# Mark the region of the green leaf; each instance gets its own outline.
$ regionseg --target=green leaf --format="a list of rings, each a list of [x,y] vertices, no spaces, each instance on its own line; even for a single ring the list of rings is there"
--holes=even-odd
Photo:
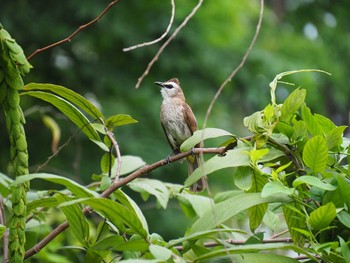
[[[58,95],[68,101],[76,105],[96,120],[104,119],[103,115],[102,114],[99,109],[88,100],[79,94],[73,91],[62,86],[51,84],[34,83],[30,83],[30,84],[25,85],[23,90],[28,91],[36,90],[45,91],[45,93],[50,92],[56,93]]]
[[[318,207],[317,209],[310,213],[309,222],[312,228],[317,231],[318,230],[328,227],[333,220],[336,216],[336,209],[335,205],[331,202],[330,202],[325,205]]]
[[[313,173],[317,173],[322,172],[324,171],[327,165],[328,157],[328,149],[326,141],[321,135],[318,135],[311,138],[311,139],[306,142],[303,152],[303,160],[307,166],[311,169]]]
[[[93,127],[90,122],[80,110],[79,110],[72,104],[68,101],[56,95],[47,92],[35,91],[29,91],[22,94],[32,96],[41,99],[50,103],[58,109],[65,115],[81,130],[86,134],[88,138],[97,141],[101,140],[97,132]]]
[[[248,128],[252,133],[263,133],[265,130],[263,122],[263,118],[262,113],[261,111],[258,111],[249,116],[244,118],[243,122],[244,126]]]
[[[296,111],[298,111],[300,108],[304,103],[306,95],[306,90],[297,88],[287,97],[283,104],[281,108],[281,120],[286,122],[289,123]]]
[[[148,230],[144,228],[143,224],[135,212],[135,211],[121,204],[106,198],[89,198],[80,201],[89,206],[101,214],[109,220],[113,225],[117,226],[122,223],[130,228],[131,232],[139,235],[146,239],[148,236]]]
[[[350,261],[350,250],[348,246],[347,242],[343,241],[345,240],[339,236],[338,236],[340,244],[341,251],[342,255],[344,258],[346,263],[349,263]]]
[[[317,122],[319,127],[320,127],[323,134],[327,134],[328,133],[335,128],[336,128],[336,125],[328,118],[322,115],[318,114],[314,114],[314,118],[316,122]]]
[[[169,259],[172,255],[172,251],[164,247],[158,245],[152,244],[149,246],[149,250],[153,256],[157,259],[163,260],[165,261]]]
[[[308,131],[314,136],[318,135],[322,135],[322,130],[311,111],[308,107],[304,105],[301,109],[302,118],[304,121],[306,125]]]
[[[2,239],[3,236],[6,230],[6,226],[5,226],[1,224],[0,225],[0,238]]]
[[[207,197],[193,194],[180,193],[178,196],[178,198],[183,198],[188,201],[191,205],[197,216],[202,216],[205,211],[210,209],[214,204],[212,199]]]
[[[335,149],[341,145],[342,143],[342,137],[344,130],[348,127],[346,126],[338,126],[340,127],[336,127],[329,132],[326,136],[326,140],[327,144],[329,150]]]
[[[145,165],[146,164],[144,160],[140,157],[139,156],[127,155],[123,155],[121,159],[122,164],[121,165],[121,169],[120,174],[123,175],[128,174],[132,172]],[[116,171],[118,166],[118,162],[116,159],[115,165],[114,169],[113,167],[112,175],[116,174]]]
[[[340,211],[337,215],[337,217],[342,224],[348,228],[350,228],[350,214],[348,212],[343,210],[344,211]]]
[[[249,166],[250,162],[249,156],[248,154],[251,149],[250,147],[244,147],[228,151],[225,156],[215,156],[208,160],[202,165],[201,164],[200,169],[196,169],[187,179],[184,184],[185,188],[193,184],[206,174],[209,174],[218,170],[230,167]]]
[[[13,181],[14,180],[10,178],[4,174],[0,172],[0,193],[3,197],[7,197],[11,192],[10,189],[10,185]]]
[[[73,205],[65,206],[60,206],[60,208],[65,215],[70,227],[70,228],[77,239],[83,246],[87,246],[88,241],[89,237],[89,226],[86,218],[82,212],[81,208],[76,204],[71,204]],[[62,203],[68,201],[72,200],[65,195],[61,194],[56,194],[55,197],[58,201],[58,202]]]
[[[211,209],[207,210],[193,225],[188,234],[192,234],[196,232],[203,231],[211,229],[220,224],[231,218],[237,214],[253,206],[265,203],[280,202],[287,202],[291,200],[287,197],[283,196],[275,196],[264,198],[261,197],[260,193],[242,193],[235,196],[224,201],[214,205]]]
[[[280,181],[273,181],[264,185],[263,190],[262,188],[261,195],[262,197],[266,197],[271,196],[277,194],[281,194],[289,196],[293,194],[294,190],[294,188],[289,188],[281,183]]]
[[[100,167],[102,172],[104,173],[108,173],[111,169],[114,164],[115,159],[114,156],[109,153],[105,153],[102,157],[100,163]]]
[[[64,177],[52,174],[44,173],[34,173],[36,174],[23,175],[16,178],[12,185],[15,187],[18,185],[31,180],[36,179],[40,179],[52,182],[58,184],[63,185],[70,191],[78,197],[80,198],[98,196],[97,192],[92,191],[85,187],[79,184],[74,181]]]
[[[232,134],[224,130],[215,128],[205,128],[207,129],[199,130],[195,131],[192,136],[182,143],[180,150],[181,152],[187,151],[191,149],[200,142],[205,140],[207,139],[220,137],[225,136],[233,136]]]
[[[323,182],[322,180],[315,176],[310,176],[307,175],[299,177],[293,181],[293,186],[296,187],[302,184],[306,184],[314,186],[324,190],[333,191],[337,188],[337,187],[331,184]]]
[[[254,262],[265,263],[270,263],[274,262],[283,263],[299,263],[299,261],[295,259],[289,257],[276,254],[253,253],[243,253],[239,255],[232,255],[231,254],[230,259],[232,259],[232,262],[239,263],[250,263]]]
[[[277,88],[278,82],[280,80],[285,76],[297,73],[310,72],[317,72],[324,73],[330,75],[332,75],[331,74],[325,71],[316,69],[304,69],[300,70],[296,70],[283,72],[277,75],[276,76],[273,81],[268,85],[270,86],[271,100],[273,105],[276,105],[276,99],[275,92]]]
[[[252,168],[248,166],[239,166],[241,167],[237,167],[237,169],[233,177],[234,183],[239,189],[247,191],[252,187],[253,179],[252,180],[253,175]]]
[[[128,184],[129,187],[135,191],[140,192],[140,193],[145,192],[150,194],[156,197],[160,205],[165,209],[167,206],[169,199],[170,193],[164,183],[158,180],[151,179],[145,178],[139,178],[135,180],[134,180]]]
[[[306,254],[309,258],[318,261],[311,254],[301,247],[288,243],[269,243],[267,244],[259,244],[241,245],[237,245],[216,250],[210,252],[206,254],[200,256],[194,261],[199,262],[203,262],[206,260],[208,260],[207,262],[211,262],[209,260],[213,260],[216,258],[234,254],[239,254],[238,257],[242,258],[241,254],[248,253],[257,253],[261,251],[266,252],[272,250],[292,250],[300,254]],[[258,260],[256,261],[241,261],[244,262],[267,262]],[[271,262],[283,262],[285,261],[268,261]],[[268,254],[258,254],[261,255],[270,255]],[[285,262],[294,262],[296,261],[289,261],[291,260]],[[260,257],[263,259],[265,256]]]
[[[109,130],[113,130],[114,127],[130,124],[137,123],[138,121],[134,119],[129,115],[123,114],[116,114],[118,115],[114,115],[106,119],[105,124],[108,129]]]
[[[294,202],[291,203],[283,206],[282,208],[285,220],[288,227],[289,232],[292,238],[294,243],[303,246],[305,242],[304,236],[296,229],[300,229],[305,230],[306,228],[305,216],[299,211],[302,209],[300,203]]]
[[[269,152],[269,149],[265,148],[263,149],[253,149],[249,152],[249,156],[253,164],[254,164]]]

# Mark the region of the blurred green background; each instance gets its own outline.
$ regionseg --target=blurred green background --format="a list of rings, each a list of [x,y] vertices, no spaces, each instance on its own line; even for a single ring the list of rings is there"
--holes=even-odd
[[[140,155],[148,164],[168,156],[170,150],[159,123],[160,91],[153,81],[164,81],[174,77],[179,77],[188,102],[194,110],[200,127],[211,99],[221,84],[240,62],[255,32],[259,15],[260,1],[239,1],[225,0],[205,1],[195,16],[164,51],[138,90],[134,89],[136,82],[163,42],[129,52],[123,52],[122,48],[158,38],[165,31],[171,14],[170,1],[149,0],[145,1],[132,0],[117,2],[98,23],[82,31],[69,42],[36,55],[30,61],[34,68],[24,79],[26,83],[34,82],[58,84],[71,89],[96,102],[106,116],[122,113],[129,114],[140,122],[118,128],[115,135],[123,155]],[[333,76],[317,73],[302,73],[286,79],[297,84],[293,87],[282,84],[276,92],[281,102],[292,90],[300,85],[307,90],[307,102],[312,111],[325,115],[339,125],[349,125],[350,21],[348,17],[350,1],[313,0],[271,0],[265,2],[263,24],[257,41],[245,65],[226,87],[217,101],[211,114],[207,126],[225,129],[240,136],[247,136],[248,132],[243,126],[243,117],[263,108],[270,102],[269,84],[276,74],[284,71],[308,68],[316,68],[330,72]],[[27,56],[37,49],[65,38],[80,26],[95,18],[107,5],[110,1],[77,1],[11,0],[1,4],[0,21],[22,47]],[[23,97],[22,104],[27,120],[26,128],[32,172],[51,155],[51,134],[41,121],[44,114],[53,117],[60,125],[62,136],[60,144],[64,143],[70,138],[69,144],[41,170],[66,176],[84,184],[90,183],[92,173],[100,173],[99,162],[103,152],[85,138],[83,134],[77,134],[77,128],[54,108],[36,99]],[[157,210],[155,201],[146,203],[139,202],[150,222],[151,230],[159,220],[166,222],[163,230],[155,230],[169,237],[175,236],[183,227],[177,217],[181,215],[177,203],[171,204],[167,213]],[[148,177],[181,184],[186,178],[186,162],[168,165],[151,173]],[[0,116],[0,171],[8,175],[8,143],[3,116]],[[211,175],[209,179],[213,193],[231,189],[234,185],[229,171]],[[197,3],[197,1],[177,0],[175,20],[171,32],[179,25]],[[48,188],[33,182],[33,188]],[[213,141],[210,145],[216,145],[221,142]]]

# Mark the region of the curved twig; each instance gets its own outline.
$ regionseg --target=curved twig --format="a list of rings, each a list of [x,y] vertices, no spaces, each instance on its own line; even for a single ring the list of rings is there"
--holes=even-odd
[[[171,13],[171,17],[167,28],[165,32],[158,38],[152,41],[148,42],[146,42],[132,46],[131,46],[127,48],[123,48],[123,51],[126,52],[142,47],[154,44],[160,41],[165,38],[165,37],[169,32],[174,20],[175,12],[175,0],[171,0],[171,4],[172,8]]]
[[[221,85],[219,89],[218,89],[211,102],[206,113],[202,128],[206,128],[207,122],[212,109],[214,105],[220,94],[228,82],[232,81],[231,80],[243,66],[245,63],[252,49],[255,44],[257,38],[260,31],[261,26],[263,17],[264,5],[264,0],[260,0],[260,9],[259,20],[256,29],[256,31],[250,44],[247,50],[240,63],[227,78]]]
[[[195,6],[191,12],[184,20],[180,25],[169,38],[159,49],[155,56],[153,58],[149,63],[146,69],[143,74],[139,77],[135,87],[137,90],[141,84],[143,80],[148,74],[153,65],[158,59],[161,54],[168,45],[176,36],[179,32],[188,22],[194,15],[200,7],[202,4],[204,0],[199,0],[197,5]]]

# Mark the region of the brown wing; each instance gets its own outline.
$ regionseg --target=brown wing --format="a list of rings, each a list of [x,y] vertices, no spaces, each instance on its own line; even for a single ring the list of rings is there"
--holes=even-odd
[[[192,135],[194,131],[198,130],[198,127],[195,115],[194,114],[188,104],[185,103],[183,108],[185,121],[186,121],[191,132]]]

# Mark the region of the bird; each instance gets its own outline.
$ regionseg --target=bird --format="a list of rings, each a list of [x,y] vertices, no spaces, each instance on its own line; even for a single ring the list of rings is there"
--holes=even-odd
[[[193,135],[193,134],[198,128],[196,118],[190,106],[185,101],[185,97],[180,85],[178,78],[171,78],[170,80],[163,82],[158,81],[154,83],[161,87],[161,94],[163,98],[160,113],[160,121],[168,142],[174,153],[179,152],[180,147],[183,142]],[[194,154],[187,157],[188,165],[188,176],[203,163],[200,154]],[[206,176],[204,176],[194,184],[189,187],[192,192],[202,192],[207,186],[207,181]],[[201,147],[203,143],[199,143],[194,147]]]

